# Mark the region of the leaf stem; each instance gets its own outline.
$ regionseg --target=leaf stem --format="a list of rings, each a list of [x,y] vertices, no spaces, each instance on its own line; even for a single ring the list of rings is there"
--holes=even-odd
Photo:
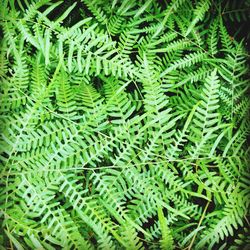
[[[207,209],[209,205],[210,201],[208,201],[206,205],[202,215],[200,219],[198,224],[197,229],[199,228],[205,216]],[[192,247],[198,232],[198,229],[197,231],[194,235],[187,249],[187,250],[191,250]]]

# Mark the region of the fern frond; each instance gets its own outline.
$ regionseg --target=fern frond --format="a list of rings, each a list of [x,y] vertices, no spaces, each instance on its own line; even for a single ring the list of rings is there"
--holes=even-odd
[[[198,106],[194,121],[195,126],[192,126],[192,130],[196,138],[190,135],[190,140],[194,142],[196,146],[192,146],[192,150],[190,151],[190,155],[195,158],[202,152],[207,140],[213,136],[216,131],[226,125],[219,126],[219,115],[216,111],[219,107],[218,103],[219,101],[218,97],[219,87],[219,83],[218,78],[216,75],[216,70],[214,70],[211,75],[207,79],[203,90],[201,103],[201,107]]]
[[[173,249],[173,240],[171,236],[171,233],[169,229],[165,220],[166,220],[164,216],[163,212],[161,208],[158,208],[158,215],[161,229],[162,233],[161,248],[162,249]]]
[[[186,32],[185,35],[186,36],[188,35],[197,23],[198,21],[202,20],[202,19],[204,15],[207,11],[208,10],[211,3],[210,0],[204,0],[206,1],[199,2],[196,7],[194,11],[194,16],[195,16],[191,22],[190,26],[188,27]]]
[[[243,30],[250,1],[244,1],[176,0],[169,1],[101,0],[64,1],[39,0],[3,0],[0,11],[0,23],[2,30],[0,58],[0,134],[0,198],[1,230],[0,249],[127,249],[234,249],[248,246],[247,232],[249,209],[249,110],[249,68],[246,48],[248,37]],[[236,20],[240,22],[236,26],[231,25]]]
[[[233,236],[234,234],[234,230],[239,228],[239,226],[243,226],[243,219],[244,215],[247,211],[247,203],[245,199],[241,195],[237,187],[230,196],[228,202],[224,208],[222,213],[218,212],[214,214],[214,219],[213,217],[209,220],[213,220],[211,228],[207,229],[206,236],[199,241],[197,245],[198,249],[207,245],[209,249],[213,249],[212,248],[220,239],[223,240],[230,235]],[[243,202],[239,200],[239,199],[243,199]],[[237,198],[235,197],[237,192]],[[204,232],[203,235],[204,237]]]
[[[217,48],[218,40],[219,36],[218,38],[218,20],[216,19],[212,24],[210,28],[209,36],[208,40],[209,38],[208,46],[209,44],[209,50],[212,55],[213,55],[217,54],[218,50]]]
[[[136,250],[145,249],[143,246],[142,242],[140,242],[140,240],[137,236],[135,230],[128,224],[124,224],[122,231],[121,229],[121,234],[123,237],[124,242],[126,242],[126,249]]]
[[[161,73],[160,77],[163,77],[168,74],[172,71],[178,69],[182,69],[186,67],[190,67],[190,66],[203,60],[207,57],[206,53],[202,52],[197,52],[195,53],[194,53],[187,55],[182,59],[177,62],[172,64],[166,69]]]
[[[231,2],[226,2],[225,7],[222,13],[223,17],[223,19],[227,21],[229,19],[234,22],[240,22],[249,20],[250,16],[249,15],[249,1],[229,1]]]

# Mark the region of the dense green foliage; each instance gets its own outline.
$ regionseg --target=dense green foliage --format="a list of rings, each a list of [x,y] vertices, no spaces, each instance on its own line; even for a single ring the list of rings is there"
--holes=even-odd
[[[223,1],[201,0],[174,0],[164,3],[154,0],[99,0],[61,1],[1,0],[1,23],[2,31],[0,65],[1,90],[1,139],[0,143],[1,159],[1,249],[133,249],[244,249],[250,248],[249,227],[249,213],[250,191],[248,186],[249,176],[249,106],[247,52],[244,48],[246,42],[233,38],[224,22],[249,20],[249,13],[244,10],[250,7],[250,1],[231,1],[231,5]]]

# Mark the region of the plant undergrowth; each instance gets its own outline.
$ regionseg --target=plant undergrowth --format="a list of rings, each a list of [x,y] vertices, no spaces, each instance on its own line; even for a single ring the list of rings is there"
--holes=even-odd
[[[0,58],[1,98],[0,115],[1,139],[0,143],[1,177],[1,234],[0,241],[1,249],[129,249],[221,249],[250,249],[249,226],[249,130],[249,71],[246,39],[241,39],[245,23],[249,18],[250,1],[175,0],[162,2],[154,0],[101,0],[61,1],[1,0],[1,53]],[[233,24],[238,22],[239,29],[232,34]]]

